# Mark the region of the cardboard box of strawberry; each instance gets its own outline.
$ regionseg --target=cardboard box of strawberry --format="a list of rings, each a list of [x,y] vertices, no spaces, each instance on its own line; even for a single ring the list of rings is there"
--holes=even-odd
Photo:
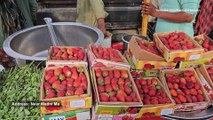
[[[175,108],[176,111],[189,111],[201,109],[205,109],[208,105],[209,99],[206,92],[201,84],[201,83],[194,69],[192,68],[187,68],[189,69],[184,69],[166,70],[162,71],[161,76],[160,74],[162,82],[166,85],[166,87],[169,91],[175,103],[177,104]]]
[[[59,110],[72,110],[82,108],[91,108],[91,89],[89,75],[87,69],[85,65],[65,65],[65,66],[45,68],[41,81],[40,96],[40,101],[57,101],[61,102],[61,109]],[[82,105],[76,106],[75,106],[73,102],[73,107],[72,105],[72,101],[76,102],[79,100],[83,101]]]

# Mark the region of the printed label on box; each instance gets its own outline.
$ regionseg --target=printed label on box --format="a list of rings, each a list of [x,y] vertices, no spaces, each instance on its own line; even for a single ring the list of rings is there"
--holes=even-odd
[[[171,108],[166,108],[168,109],[164,109],[161,111],[161,115],[168,115],[173,113],[173,109]]]
[[[114,115],[99,115],[98,118],[98,120],[112,120],[113,116]]]
[[[90,120],[90,112],[88,110],[87,112],[77,113],[76,116],[77,120]]]
[[[58,117],[52,117],[48,119],[50,120],[66,120],[65,117],[66,116],[56,116]]]
[[[85,107],[86,105],[85,100],[77,100],[75,101],[71,101],[70,103],[70,107],[76,108],[81,107]]]
[[[200,59],[200,54],[194,54],[196,55],[191,55],[189,59],[190,60],[195,60]]]

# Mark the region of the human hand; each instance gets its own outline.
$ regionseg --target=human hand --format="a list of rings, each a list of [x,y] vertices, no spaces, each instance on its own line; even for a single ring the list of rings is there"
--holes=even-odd
[[[156,17],[157,12],[156,8],[157,9],[152,3],[147,3],[143,2],[141,8],[142,11],[141,12],[145,14],[150,15],[154,17]]]
[[[98,26],[99,30],[101,30],[104,35],[105,37],[106,35],[107,31],[106,33],[105,20],[103,18],[99,18],[101,19],[98,19]]]

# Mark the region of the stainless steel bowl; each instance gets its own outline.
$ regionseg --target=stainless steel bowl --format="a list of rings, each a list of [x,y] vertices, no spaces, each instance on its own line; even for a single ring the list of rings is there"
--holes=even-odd
[[[17,59],[33,61],[42,61],[46,60],[47,56],[47,49],[52,45],[50,37],[49,32],[46,25],[41,25],[39,26],[31,27],[15,33],[10,36],[4,41],[3,48],[6,52],[9,55]],[[88,44],[93,43],[97,43],[103,40],[105,38],[104,37],[101,31],[96,28],[85,25],[80,23],[68,22],[55,22],[57,23],[53,23],[53,26],[57,37],[60,42],[60,45],[71,46],[81,46],[85,48],[86,48]],[[39,55],[38,53],[44,53]]]

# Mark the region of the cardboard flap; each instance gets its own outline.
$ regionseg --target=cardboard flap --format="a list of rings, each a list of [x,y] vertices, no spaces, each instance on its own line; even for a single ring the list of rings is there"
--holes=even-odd
[[[133,36],[130,41],[129,44],[130,51],[132,52],[132,53],[137,59],[144,60],[160,61],[165,61],[165,60],[164,58],[154,54],[145,50],[141,49],[139,45],[138,46],[138,41],[143,41],[145,42],[153,45],[153,43],[151,43],[138,37],[134,36]]]

